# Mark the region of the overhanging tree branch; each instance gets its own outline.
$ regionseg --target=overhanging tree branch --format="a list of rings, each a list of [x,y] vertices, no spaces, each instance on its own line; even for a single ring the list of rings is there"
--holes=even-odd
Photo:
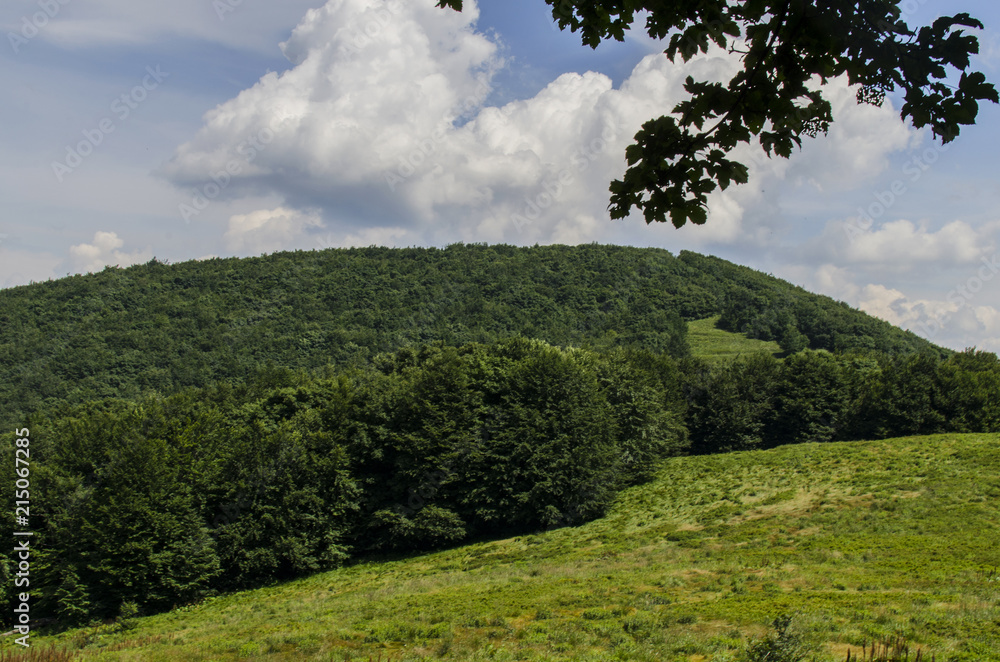
[[[981,72],[970,72],[971,56],[979,52],[978,39],[961,28],[983,28],[982,23],[965,13],[936,19],[933,24],[913,31],[904,20],[899,0],[830,0],[822,3],[798,0],[546,0],[560,28],[580,32],[583,43],[594,48],[607,39],[623,41],[638,12],[648,12],[645,29],[652,38],[669,40],[665,54],[674,61],[709,52],[712,43],[724,49],[741,40],[746,43],[742,69],[725,86],[688,78],[684,86],[690,97],[662,116],[645,123],[625,153],[628,168],[622,180],[611,182],[610,218],[623,219],[640,209],[647,223],[670,221],[676,226],[707,221],[709,193],[748,181],[748,166],[729,158],[736,146],[758,140],[767,153],[788,158],[803,138],[825,133],[833,121],[831,104],[810,84],[843,76],[858,88],[857,101],[881,106],[888,92],[903,91],[901,118],[917,128],[930,127],[934,136],[947,143],[959,136],[961,126],[975,124],[980,101],[1000,102],[997,91]],[[462,0],[440,0],[438,6],[462,10]],[[947,80],[960,73],[957,85],[948,85]]]

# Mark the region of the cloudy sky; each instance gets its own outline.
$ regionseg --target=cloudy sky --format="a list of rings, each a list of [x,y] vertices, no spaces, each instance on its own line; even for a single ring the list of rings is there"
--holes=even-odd
[[[5,92],[0,129],[0,285],[5,287],[157,259],[177,262],[208,257],[359,245],[442,246],[456,242],[532,244],[597,242],[696,250],[733,260],[849,303],[949,347],[1000,350],[1000,184],[996,148],[1000,141],[1000,107],[984,107],[978,123],[945,149],[902,123],[895,108],[857,107],[852,90],[835,80],[827,88],[837,119],[829,135],[811,141],[791,159],[770,161],[746,151],[753,165],[750,184],[713,196],[709,222],[701,227],[646,226],[640,216],[612,223],[607,215],[608,183],[625,172],[624,149],[644,121],[663,114],[682,98],[686,75],[725,80],[739,63],[721,51],[678,66],[662,55],[663,46],[639,34],[593,51],[553,25],[543,0],[467,0],[463,14],[436,8],[433,0],[173,0],[9,0],[0,7],[0,85]],[[905,0],[910,25],[928,23],[940,14],[967,11],[987,24],[975,67],[1000,82],[1000,5],[990,0]]]

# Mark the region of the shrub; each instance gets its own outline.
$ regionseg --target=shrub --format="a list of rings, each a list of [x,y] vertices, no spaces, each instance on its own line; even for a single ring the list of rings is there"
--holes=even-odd
[[[806,659],[808,652],[800,634],[794,631],[791,617],[786,615],[777,617],[773,622],[774,631],[764,637],[749,644],[744,653],[744,661],[749,662],[799,662]]]

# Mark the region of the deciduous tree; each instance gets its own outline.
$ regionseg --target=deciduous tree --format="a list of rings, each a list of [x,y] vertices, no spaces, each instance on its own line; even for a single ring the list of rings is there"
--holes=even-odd
[[[908,25],[905,0],[747,0],[736,2],[725,0],[546,0],[559,27],[580,33],[583,43],[593,48],[607,40],[624,41],[626,31],[643,14],[647,34],[667,41],[666,56],[686,61],[716,45],[740,56],[743,67],[725,84],[687,78],[685,87],[690,97],[643,125],[626,151],[628,167],[623,179],[611,183],[610,217],[623,219],[635,208],[642,211],[647,223],[670,221],[676,226],[707,221],[708,194],[748,180],[748,165],[731,157],[739,144],[759,143],[768,154],[789,157],[802,140],[826,132],[833,121],[831,106],[818,84],[841,76],[857,88],[857,102],[881,105],[888,94],[901,94],[901,118],[918,128],[930,127],[935,137],[947,143],[958,137],[961,126],[975,124],[980,101],[1000,102],[997,91],[982,73],[970,71],[971,56],[979,52],[978,39],[962,28],[982,29],[982,23],[966,13],[939,17],[930,25],[917,28]],[[440,0],[438,6],[462,10],[463,0]]]

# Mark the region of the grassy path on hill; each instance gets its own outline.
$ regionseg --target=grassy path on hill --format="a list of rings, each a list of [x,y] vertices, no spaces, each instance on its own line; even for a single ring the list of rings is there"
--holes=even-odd
[[[716,327],[719,316],[688,322],[688,343],[693,356],[710,361],[733,359],[742,354],[751,354],[759,352],[764,352],[778,356],[783,352],[777,343],[747,338],[744,334],[729,332]]]

